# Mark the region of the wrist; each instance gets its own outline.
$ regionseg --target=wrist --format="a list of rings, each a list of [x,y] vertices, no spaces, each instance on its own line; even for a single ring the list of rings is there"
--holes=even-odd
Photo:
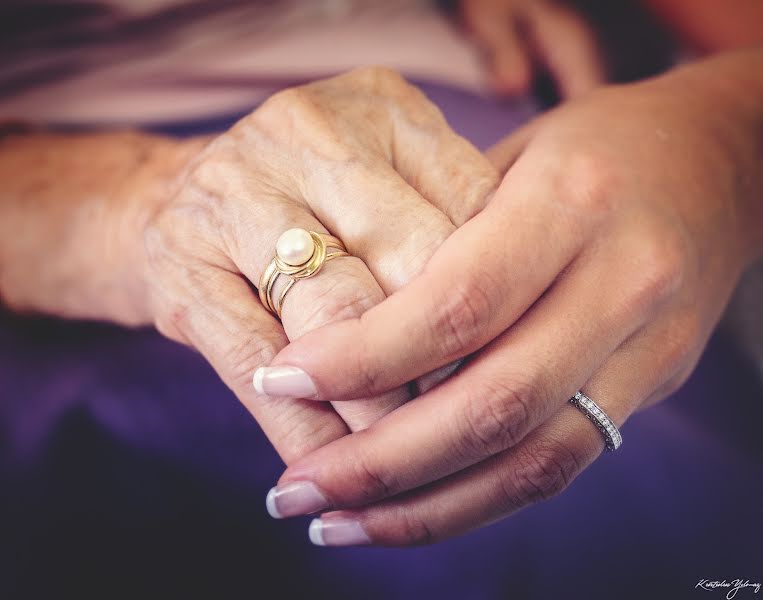
[[[110,271],[115,293],[110,299],[107,319],[131,325],[143,325],[153,322],[153,313],[147,275],[149,271],[144,243],[145,230],[151,219],[177,192],[183,180],[183,176],[201,148],[206,144],[206,138],[192,138],[185,140],[162,138],[150,138],[143,151],[143,156],[116,190],[111,200],[101,235],[104,255],[109,257]]]
[[[141,325],[151,321],[143,276],[142,241],[141,225],[171,191],[198,141],[183,142],[136,133],[69,135],[39,134],[6,138],[0,145],[0,179],[5,182],[0,198],[0,298],[13,310],[84,319],[108,320],[130,325]]]
[[[726,165],[729,178],[730,201],[724,206],[731,217],[732,229],[731,236],[737,247],[742,269],[763,255],[763,47],[722,54],[678,69],[662,78],[685,96],[687,104],[700,104],[701,122],[707,133],[707,143],[715,148],[718,160]]]

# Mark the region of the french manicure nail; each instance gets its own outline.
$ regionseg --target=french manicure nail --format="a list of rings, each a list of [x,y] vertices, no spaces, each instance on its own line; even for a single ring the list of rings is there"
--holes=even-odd
[[[329,504],[326,498],[312,482],[292,482],[283,485],[271,488],[266,496],[266,508],[271,517],[279,519],[286,517],[309,514],[327,508]]]
[[[253,383],[255,390],[260,394],[271,396],[285,396],[298,398],[314,396],[317,390],[310,376],[299,368],[290,366],[276,366],[274,367],[260,367],[254,372]]]
[[[326,519],[315,518],[311,523],[309,527],[309,538],[312,543],[319,546],[334,546],[367,545],[371,543],[371,540],[359,522],[354,520],[338,518]]]

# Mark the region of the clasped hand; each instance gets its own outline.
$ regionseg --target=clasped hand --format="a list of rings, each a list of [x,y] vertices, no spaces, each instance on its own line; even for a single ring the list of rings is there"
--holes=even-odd
[[[633,86],[602,88],[539,118],[491,149],[488,159],[450,130],[439,111],[416,89],[387,69],[366,69],[277,94],[226,133],[203,145],[185,166],[168,201],[155,206],[142,234],[146,250],[143,283],[150,312],[160,331],[201,351],[259,422],[289,467],[267,499],[271,514],[283,517],[323,511],[310,530],[315,543],[407,545],[432,542],[478,527],[560,492],[603,451],[603,437],[567,400],[581,388],[620,425],[635,411],[670,395],[689,375],[755,245],[742,216],[753,193],[739,176],[746,155],[742,137],[717,114],[713,90],[697,95],[692,69]],[[284,302],[282,324],[260,305],[252,288],[271,259],[279,233],[294,226],[339,236],[352,255],[329,262],[317,276],[299,281]]]

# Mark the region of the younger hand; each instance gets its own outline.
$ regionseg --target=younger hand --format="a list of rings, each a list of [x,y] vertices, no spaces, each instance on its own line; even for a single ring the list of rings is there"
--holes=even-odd
[[[541,117],[494,149],[493,158],[509,170],[487,207],[456,231],[434,255],[422,273],[408,285],[363,315],[307,334],[282,351],[267,369],[299,368],[315,383],[315,400],[351,398],[381,392],[455,360],[470,357],[458,374],[362,431],[328,445],[286,469],[277,489],[295,490],[307,482],[322,490],[326,503],[309,507],[313,510],[346,509],[326,515],[312,525],[313,539],[325,544],[371,543],[401,545],[436,541],[479,526],[562,491],[605,447],[599,431],[567,401],[579,389],[598,402],[618,426],[636,410],[662,399],[678,387],[691,372],[745,265],[763,251],[763,175],[762,53],[758,51],[709,61],[638,85],[604,88]]]

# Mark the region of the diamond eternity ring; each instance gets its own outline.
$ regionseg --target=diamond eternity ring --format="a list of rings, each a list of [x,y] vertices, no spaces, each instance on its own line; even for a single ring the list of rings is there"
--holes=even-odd
[[[613,451],[619,448],[622,443],[622,437],[617,427],[607,414],[600,408],[598,404],[580,391],[579,391],[568,401],[578,408],[600,431],[604,438],[607,450]]]

